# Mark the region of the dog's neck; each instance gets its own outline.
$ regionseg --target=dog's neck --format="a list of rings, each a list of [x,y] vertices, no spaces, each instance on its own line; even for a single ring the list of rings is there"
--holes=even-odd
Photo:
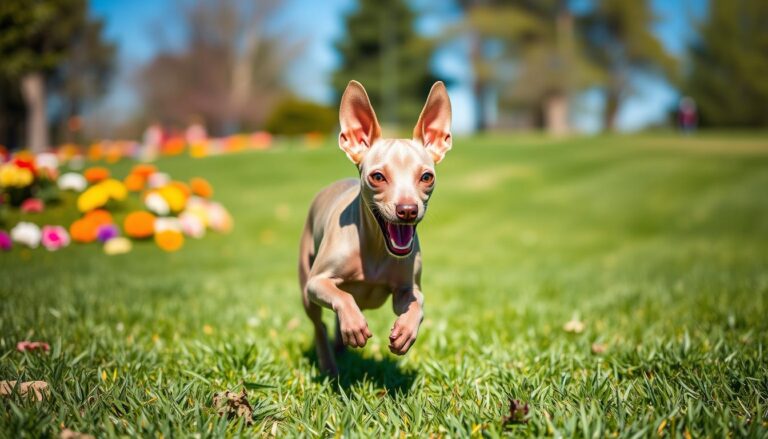
[[[396,256],[392,255],[387,248],[380,226],[370,207],[363,198],[362,186],[355,200],[357,204],[357,219],[358,231],[360,238],[361,254],[372,255],[379,255],[383,259],[396,258]]]

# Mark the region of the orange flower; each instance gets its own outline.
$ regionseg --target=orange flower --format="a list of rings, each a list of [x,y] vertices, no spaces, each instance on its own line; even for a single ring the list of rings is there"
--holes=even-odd
[[[108,163],[115,163],[119,161],[122,157],[122,150],[119,143],[111,143],[106,150],[105,161]]]
[[[161,152],[166,155],[176,155],[181,154],[186,146],[186,142],[184,138],[178,136],[176,137],[172,137],[164,142],[161,148]]]
[[[97,237],[97,229],[98,227],[93,221],[86,218],[82,218],[73,222],[70,226],[69,232],[72,240],[83,243],[87,243],[95,241]]]
[[[85,220],[90,221],[94,224],[95,228],[97,228],[102,225],[108,224],[112,224],[114,222],[111,214],[107,210],[101,209],[94,209],[96,210],[89,211],[84,217]]]
[[[137,164],[131,169],[131,174],[135,174],[140,176],[146,179],[150,175],[154,173],[158,172],[157,167],[151,164]]]
[[[184,242],[184,238],[181,232],[174,230],[165,230],[160,232],[155,235],[155,241],[158,246],[163,250],[167,252],[174,252],[180,249]]]
[[[110,172],[108,169],[101,167],[92,167],[85,170],[83,174],[88,182],[92,184],[99,182],[106,179],[110,177]]]
[[[192,193],[198,196],[205,198],[210,198],[213,194],[213,189],[209,182],[204,179],[199,177],[195,177],[190,180],[190,184]]]
[[[146,238],[150,236],[154,233],[154,228],[155,216],[148,212],[144,211],[137,211],[129,214],[124,221],[124,230],[126,235],[132,238]]]
[[[103,148],[101,143],[94,143],[89,147],[88,152],[88,159],[92,161],[97,161],[101,159],[103,155]]]
[[[124,179],[124,183],[128,191],[134,192],[138,192],[144,189],[145,182],[145,178],[139,174],[134,173],[130,174]]]

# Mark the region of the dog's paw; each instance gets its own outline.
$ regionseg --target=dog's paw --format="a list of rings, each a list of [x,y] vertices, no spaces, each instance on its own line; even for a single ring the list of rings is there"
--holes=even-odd
[[[417,338],[420,320],[421,319],[411,319],[406,314],[402,314],[396,321],[391,331],[389,338],[389,348],[391,352],[397,355],[402,355],[406,354]]]
[[[368,339],[372,337],[372,334],[368,327],[366,319],[359,310],[354,310],[357,312],[349,311],[339,315],[340,329],[342,339],[345,345],[351,347],[364,347],[366,344]]]

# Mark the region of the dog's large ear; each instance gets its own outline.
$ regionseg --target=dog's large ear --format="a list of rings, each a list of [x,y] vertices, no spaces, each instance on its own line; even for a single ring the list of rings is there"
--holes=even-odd
[[[381,129],[364,87],[359,82],[352,80],[348,85],[341,99],[339,115],[340,123],[339,145],[353,163],[359,165],[367,151],[381,135]]]
[[[451,149],[452,143],[452,138],[450,130],[452,114],[450,100],[444,82],[438,81],[431,88],[428,98],[415,127],[413,133],[413,139],[422,143],[431,155],[435,163],[439,163],[444,157],[447,151]]]

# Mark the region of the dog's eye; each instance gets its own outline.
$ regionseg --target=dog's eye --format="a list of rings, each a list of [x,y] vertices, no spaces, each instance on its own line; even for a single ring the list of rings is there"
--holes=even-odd
[[[374,183],[381,183],[387,180],[381,172],[375,172],[371,174],[370,173],[369,179]]]
[[[434,181],[434,176],[433,174],[429,172],[425,172],[421,177],[421,182],[428,184],[432,183],[433,179]]]

